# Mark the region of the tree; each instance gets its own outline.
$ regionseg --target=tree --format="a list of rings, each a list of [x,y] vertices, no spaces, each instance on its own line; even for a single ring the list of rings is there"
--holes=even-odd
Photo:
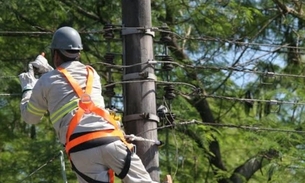
[[[178,42],[174,36],[167,44],[178,61],[183,60],[190,65],[194,65],[194,60],[189,58],[187,54],[183,53],[183,50],[194,50],[190,48],[197,48],[196,57],[199,58],[196,63],[197,68],[200,63],[207,62],[202,65],[208,65],[219,66],[231,64],[230,68],[244,64],[242,58],[249,53],[257,53],[260,48],[252,47],[248,46],[247,42],[254,42],[268,44],[266,41],[270,35],[280,38],[274,40],[280,45],[291,44],[291,41],[296,41],[289,27],[293,26],[289,23],[302,22],[302,13],[300,4],[293,4],[299,9],[297,10],[286,8],[290,5],[274,1],[274,3],[269,1],[259,2],[251,2],[243,3],[229,2],[224,5],[212,2],[203,4],[194,2],[193,6],[185,5],[186,12],[177,6],[178,2],[167,2],[165,6],[167,11],[164,16],[160,16],[160,20],[165,20],[168,26],[175,32],[182,32],[184,38],[188,38],[197,37],[196,43],[191,40],[183,40],[183,44]],[[233,174],[227,179],[220,179],[219,182],[242,182],[251,178],[256,171],[262,168],[264,164],[257,161],[257,158],[267,157],[268,160],[278,157],[278,151],[271,148],[265,152],[263,150],[256,152],[258,156],[254,162],[252,157],[243,164],[234,169]],[[195,107],[201,116],[203,122],[217,123],[226,119],[226,113],[232,114],[233,110],[221,112],[222,108],[230,107],[230,105],[224,105],[223,101],[220,103],[216,103],[219,107],[216,114],[210,107],[211,103],[206,98],[185,96],[190,104]],[[194,75],[194,69],[190,73],[186,73],[186,75],[197,81],[197,85],[204,86],[204,95],[207,93],[218,94],[242,97],[236,88],[233,94],[230,89],[229,79],[233,72],[229,71],[227,75],[214,87],[213,84],[205,82],[207,75],[201,74]],[[209,144],[209,149],[212,153],[209,159],[210,163],[217,169],[228,172],[220,152],[219,139],[213,138]],[[219,51],[222,53],[229,51],[230,53],[233,49],[237,53],[234,60],[230,61],[218,55]],[[280,26],[289,35],[290,41],[281,42],[282,36],[278,36],[276,28]],[[269,98],[278,96],[280,92],[274,92],[274,88],[267,88],[268,93],[263,95]],[[191,21],[193,24],[188,24],[191,17],[195,17],[209,26],[199,26],[199,22]],[[292,47],[293,53],[287,50],[287,56],[295,58],[300,58],[295,51],[296,47]],[[303,26],[294,26],[293,29],[299,37]],[[280,11],[267,10],[265,7],[272,6],[279,7]],[[265,110],[266,118],[271,116],[267,106],[265,106]],[[248,87],[254,84],[248,91],[255,90],[255,82],[251,82]],[[292,58],[288,58],[288,67],[297,68],[291,65]],[[216,121],[214,117],[217,113],[223,116]],[[279,21],[283,21],[283,15],[285,15],[284,20],[287,25],[278,24]],[[267,63],[272,62],[271,58],[260,62]],[[208,44],[209,38],[213,39],[214,43]],[[177,20],[177,16],[180,12],[182,19]],[[259,90],[256,96],[262,96],[262,92]],[[234,118],[246,119],[239,115]],[[268,87],[264,86],[256,89],[264,89]],[[276,53],[277,49],[268,52]],[[257,67],[249,64],[246,67]],[[156,3],[155,7],[163,7]],[[285,91],[285,99],[289,98]],[[233,102],[231,109],[237,104]],[[300,74],[291,71],[290,74]],[[245,67],[242,68],[237,70],[245,70]],[[301,59],[293,59],[299,62]],[[207,41],[203,43],[198,40]],[[301,18],[296,21],[296,17]],[[274,66],[274,64],[264,64]],[[264,66],[263,70],[268,69]],[[291,45],[295,46],[300,43]],[[186,78],[182,76],[180,79]],[[281,85],[285,85],[285,81]],[[271,83],[274,85],[279,83]],[[288,12],[295,12],[289,14]],[[280,113],[277,117],[281,116]]]
[[[188,1],[178,0],[152,1],[153,25],[158,28],[154,39],[157,74],[159,78],[157,95],[159,104],[168,107],[168,113],[161,118],[159,134],[166,143],[160,150],[160,161],[162,173],[171,174],[176,182],[254,182],[296,182],[304,179],[303,170],[303,115],[304,97],[303,64],[304,10],[301,1],[276,0],[258,1],[251,0],[245,1],[210,1],[196,0]],[[47,118],[38,126],[26,125],[20,118],[19,109],[20,87],[16,76],[27,68],[27,64],[41,51],[45,51],[50,61],[50,54],[48,49],[53,31],[64,25],[73,26],[81,32],[85,48],[82,57],[83,62],[95,66],[103,78],[104,90],[108,104],[119,106],[123,96],[113,95],[110,84],[121,80],[121,55],[122,51],[120,39],[121,20],[120,3],[116,1],[78,1],[58,0],[41,2],[37,0],[12,1],[8,2],[0,2],[1,17],[0,22],[0,51],[1,81],[0,110],[1,149],[0,160],[1,182],[19,182],[24,179],[30,182],[59,182],[61,178],[60,162],[49,164],[29,178],[30,173],[58,153],[61,148],[58,143]],[[70,181],[76,179],[69,168],[66,173]],[[118,83],[115,87],[115,94],[123,93]],[[109,64],[117,64],[111,68]],[[8,93],[17,95],[2,95]]]

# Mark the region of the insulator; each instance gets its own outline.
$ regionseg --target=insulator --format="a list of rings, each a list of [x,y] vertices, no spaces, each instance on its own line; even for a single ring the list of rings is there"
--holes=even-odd
[[[114,26],[110,24],[106,24],[104,27],[104,31],[105,31],[103,35],[105,39],[113,39],[114,38],[114,34],[112,29],[113,27]]]
[[[111,110],[112,113],[114,113],[118,111],[118,110],[114,105],[110,105],[106,107]]]
[[[176,96],[174,92],[175,90],[173,85],[168,85],[164,87],[165,94],[164,97],[169,100],[171,100],[175,98]]]
[[[175,118],[175,114],[171,112],[170,113],[166,113],[166,123],[167,121],[166,125],[173,124]]]
[[[164,63],[162,67],[163,70],[167,71],[171,71],[174,67],[172,63]],[[173,62],[175,60],[170,56],[167,55],[163,57],[162,60],[163,61]]]
[[[160,40],[161,42],[166,44],[167,43],[171,41],[172,39],[170,36],[169,29],[167,25],[165,24],[161,26],[160,29],[164,31],[162,31],[160,32],[161,36]]]
[[[106,53],[106,56],[105,54],[104,58],[106,62],[106,63],[111,64],[115,63],[114,62],[115,55],[112,53]]]
[[[160,117],[160,122],[162,122],[158,124],[158,126],[167,125],[172,125],[174,128],[174,122],[176,114],[175,116],[175,114],[171,112],[168,112],[160,115],[158,114],[159,119]]]
[[[162,36],[160,39],[161,42],[166,43],[170,42],[171,40],[171,36],[170,38],[169,34]]]
[[[115,85],[111,85],[107,87],[106,88],[106,89],[104,93],[105,96],[110,98],[115,96],[115,92],[114,91]],[[110,83],[109,83],[107,84],[112,84]]]

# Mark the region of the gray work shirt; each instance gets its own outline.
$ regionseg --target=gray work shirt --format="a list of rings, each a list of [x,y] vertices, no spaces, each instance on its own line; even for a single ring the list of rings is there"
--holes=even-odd
[[[54,70],[42,75],[37,82],[33,90],[24,93],[20,104],[21,114],[24,121],[30,124],[37,124],[47,112],[49,113],[51,120],[59,139],[62,144],[66,144],[66,134],[69,123],[75,113],[77,106],[77,102],[71,105],[71,101],[77,101],[78,97],[64,75],[57,70]],[[107,122],[103,118],[92,113],[84,115],[73,133],[110,129],[114,129],[114,126]],[[78,61],[64,62],[60,67],[65,68],[78,83],[83,90],[86,86],[87,74],[86,66]],[[105,108],[102,92],[100,77],[94,69],[93,89],[90,96],[94,103],[101,108]],[[69,102],[70,104],[70,109],[68,106]]]

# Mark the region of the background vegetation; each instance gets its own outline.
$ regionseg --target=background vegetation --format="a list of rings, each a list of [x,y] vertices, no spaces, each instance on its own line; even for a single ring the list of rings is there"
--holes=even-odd
[[[160,166],[162,179],[167,174],[171,174],[176,183],[192,182],[197,183],[283,182],[300,183],[305,179],[304,170],[304,92],[304,30],[305,18],[303,1],[293,0],[154,0],[151,2],[153,26],[158,28],[154,39],[155,59],[161,62],[156,65],[158,106],[162,105],[168,107],[168,112],[159,125],[159,138],[167,143],[160,150]],[[15,0],[5,1],[1,0],[0,5],[0,82],[1,86],[0,93],[0,183],[31,182],[63,182],[62,173],[59,158],[60,146],[50,123],[46,117],[37,127],[25,124],[20,117],[19,106],[21,91],[17,75],[27,69],[27,64],[35,58],[42,51],[46,52],[46,56],[50,61],[50,53],[48,49],[53,32],[60,26],[68,25],[77,29],[81,34],[85,48],[82,54],[82,61],[95,67],[101,75],[107,104],[112,105],[123,111],[122,103],[123,97],[121,84],[115,85],[115,97],[109,91],[110,82],[120,82],[123,68],[118,67],[110,69],[104,64],[109,62],[107,55],[114,55],[113,64],[121,65],[122,45],[120,31],[122,24],[121,1],[101,0],[82,1],[78,0]],[[77,182],[66,160],[68,182]],[[164,87],[169,85],[161,81],[173,82],[172,93],[166,93]],[[106,37],[110,29],[115,37]]]

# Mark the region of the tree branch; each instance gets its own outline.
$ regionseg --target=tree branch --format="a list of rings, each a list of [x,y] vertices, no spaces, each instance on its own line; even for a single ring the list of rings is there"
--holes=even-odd
[[[199,113],[203,121],[210,122],[215,122],[212,112],[206,99],[205,99],[198,97],[191,98],[187,96],[182,96],[187,99],[190,104],[194,106]],[[226,170],[226,168],[223,163],[220,151],[220,147],[218,142],[216,138],[214,138],[214,140],[209,143],[209,149],[212,154],[208,153],[210,163],[214,166],[222,170]],[[174,35],[171,35],[171,40],[166,43],[169,49],[174,56],[178,59],[182,61],[189,60],[188,56],[184,53],[183,49],[178,45],[177,40]],[[167,23],[172,23],[170,22],[174,20],[173,19],[170,15],[174,15],[167,12],[166,17]],[[196,79],[197,77],[198,76],[194,76],[194,73],[186,71],[188,77],[192,76],[192,79]],[[227,182],[225,181],[221,181],[221,180],[218,182]],[[168,8],[167,11],[169,11]]]
[[[296,1],[294,1],[296,6],[298,7],[299,11],[297,11],[294,9],[287,6],[283,3],[278,0],[273,0],[274,3],[278,6],[282,13],[282,14],[286,15],[284,14],[291,14],[293,16],[303,20],[304,22],[305,20],[305,16],[303,12],[301,7],[299,6],[302,6],[302,3],[296,3]]]
[[[75,3],[72,3],[66,0],[60,0],[61,2],[70,7],[74,6],[72,7],[76,8],[77,12],[91,19],[96,20],[103,23],[106,23],[106,21],[102,19],[97,15],[93,13],[91,13],[85,10],[79,6],[76,6]]]
[[[37,30],[45,32],[53,32],[49,30],[39,26],[28,18],[16,10],[12,8],[10,8],[12,12],[13,11],[14,12],[16,16],[31,26],[36,28]]]
[[[273,159],[279,157],[279,152],[273,149],[271,149],[265,152],[262,152],[257,155],[256,156],[249,159],[246,162],[235,169],[231,177],[230,176],[230,181],[234,182],[235,183],[244,183],[246,179],[247,181],[253,176],[255,172],[259,170]]]
[[[211,110],[207,101],[208,100],[198,97],[190,98],[190,97],[182,95],[185,99],[187,99],[189,103],[195,107],[200,114],[201,117],[203,122],[214,122],[216,123]],[[218,168],[222,170],[226,170],[226,168],[222,160],[222,157],[220,151],[220,147],[218,142],[216,138],[214,138],[214,140],[209,143],[209,151],[214,155],[209,154],[209,160],[211,164]]]

